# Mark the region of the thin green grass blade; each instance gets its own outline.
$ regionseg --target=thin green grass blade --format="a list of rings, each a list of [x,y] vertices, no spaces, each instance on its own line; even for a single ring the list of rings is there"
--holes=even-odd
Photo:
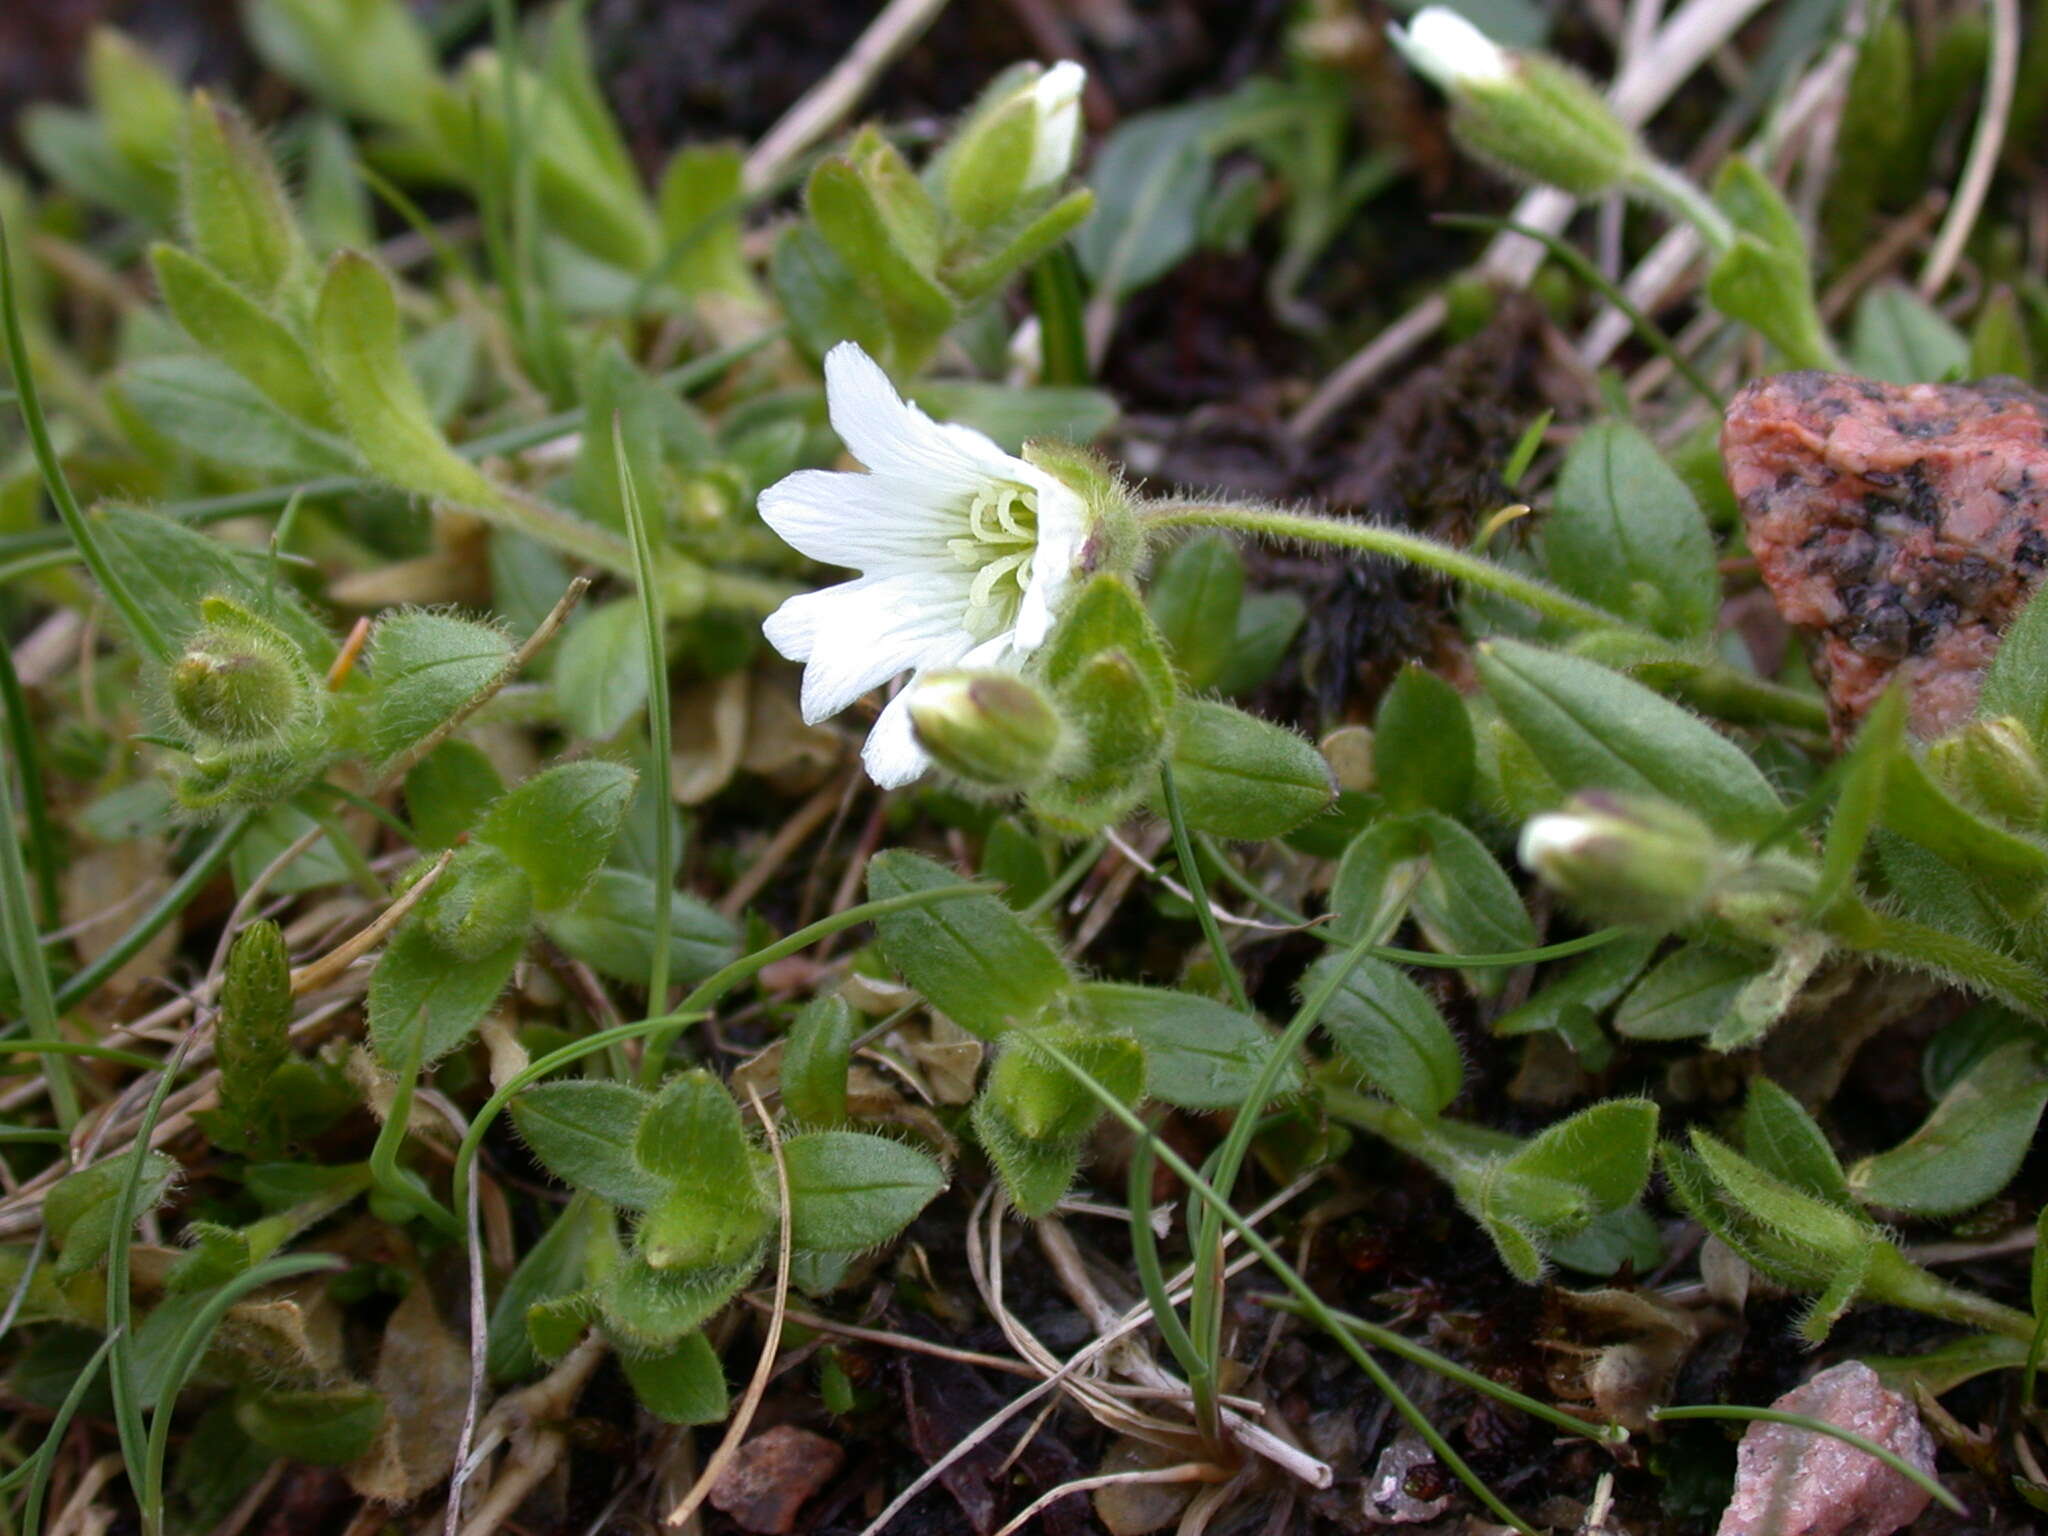
[[[14,817],[12,751],[0,751],[0,940],[21,1001],[30,1036],[47,1046],[59,1045],[59,997],[53,990],[46,954],[34,921],[35,906]],[[68,1132],[78,1119],[80,1107],[77,1089],[59,1051],[46,1052],[43,1068],[57,1125]]]
[[[669,758],[672,734],[661,595],[648,528],[624,444],[621,421],[615,413],[612,425],[612,444],[634,559],[637,593],[644,634],[649,738],[649,766],[643,789],[656,803],[655,850],[657,897],[653,921],[653,945],[647,989],[647,1013],[650,1018],[666,1010],[669,986],[672,892],[675,881],[674,832],[669,791]]]
[[[0,325],[4,325],[7,355],[15,381],[18,408],[26,428],[47,491],[69,535],[94,578],[143,649],[157,662],[168,663],[174,655],[170,643],[114,570],[77,501],[52,440],[30,362],[20,317],[9,244],[4,226],[0,224]]]

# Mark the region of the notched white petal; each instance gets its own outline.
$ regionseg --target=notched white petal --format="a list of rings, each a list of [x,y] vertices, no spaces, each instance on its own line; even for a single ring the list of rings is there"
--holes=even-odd
[[[1005,477],[1014,461],[983,434],[961,425],[936,423],[919,408],[901,399],[884,371],[854,342],[841,342],[825,358],[828,407],[832,424],[855,458],[873,472],[922,487],[934,499],[968,499],[989,480]]]

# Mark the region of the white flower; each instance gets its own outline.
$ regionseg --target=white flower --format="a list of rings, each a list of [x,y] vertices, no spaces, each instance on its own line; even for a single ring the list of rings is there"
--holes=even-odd
[[[783,656],[805,662],[800,709],[807,724],[829,718],[892,677],[957,666],[991,666],[1032,651],[1045,641],[1085,536],[1085,507],[1074,490],[964,425],[937,423],[898,396],[884,372],[856,344],[843,341],[824,360],[831,425],[870,473],[799,470],[760,494],[759,511],[778,536],[812,559],[859,570],[855,580],[789,599],[764,622],[764,634]],[[905,690],[881,711],[862,753],[867,772],[883,788],[909,783],[930,765],[915,738]]]
[[[1394,25],[1387,29],[1392,40],[1417,71],[1445,90],[1503,82],[1510,78],[1511,66],[1507,53],[1458,12],[1443,6],[1429,6],[1418,13],[1406,30]]]
[[[1080,101],[1086,77],[1082,66],[1071,61],[1061,61],[1039,75],[1030,89],[1038,116],[1030,163],[1022,188],[1028,194],[1046,190],[1065,177],[1071,166],[1080,132]]]

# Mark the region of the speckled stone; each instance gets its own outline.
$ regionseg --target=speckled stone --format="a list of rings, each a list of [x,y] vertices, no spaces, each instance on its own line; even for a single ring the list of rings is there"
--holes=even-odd
[[[1912,729],[1923,738],[1945,734],[1968,719],[2000,634],[2034,590],[2048,566],[2048,397],[2008,379],[1968,385],[1895,385],[1818,371],[1758,379],[1731,402],[1721,438],[1724,461],[1764,579],[1786,620],[1815,637],[1815,666],[1828,691],[1837,734],[1845,737],[1896,676],[1907,685]]]
[[[1881,1461],[1832,1437],[1778,1423],[1753,1422],[1740,1441],[1735,1489],[1718,1527],[1718,1536],[1890,1536],[1916,1520],[1930,1502],[1929,1494]],[[1934,1472],[1936,1447],[1917,1412],[1904,1397],[1882,1386],[1875,1372],[1859,1361],[1848,1361],[1823,1371],[1778,1399],[1773,1408],[1822,1420],[1882,1445],[1928,1473]]]

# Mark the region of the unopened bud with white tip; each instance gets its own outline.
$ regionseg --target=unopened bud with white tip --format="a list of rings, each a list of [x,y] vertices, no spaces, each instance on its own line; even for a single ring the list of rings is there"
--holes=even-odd
[[[971,228],[984,229],[1035,211],[1051,198],[1070,173],[1081,138],[1081,98],[1087,76],[1081,65],[1064,60],[1046,69],[1032,63],[1005,74],[986,94],[947,152],[943,182],[947,204],[955,216]]]
[[[1406,29],[1390,24],[1388,35],[1415,69],[1448,93],[1464,87],[1507,82],[1512,71],[1508,53],[1460,13],[1443,6],[1430,6],[1418,13]]]
[[[1555,186],[1581,199],[1602,195],[1644,177],[1650,164],[1633,134],[1590,83],[1565,64],[1544,54],[1503,49],[1458,12],[1440,5],[1421,10],[1407,29],[1390,28],[1391,39],[1417,71],[1444,90],[1453,103],[1452,129],[1466,149],[1510,174]]]
[[[1710,829],[1694,815],[1676,806],[1652,799],[1592,792],[1573,797],[1560,811],[1538,815],[1525,825],[1519,845],[1520,861],[1544,882],[1587,910],[1621,923],[1670,929],[1700,915],[1727,862]]]

